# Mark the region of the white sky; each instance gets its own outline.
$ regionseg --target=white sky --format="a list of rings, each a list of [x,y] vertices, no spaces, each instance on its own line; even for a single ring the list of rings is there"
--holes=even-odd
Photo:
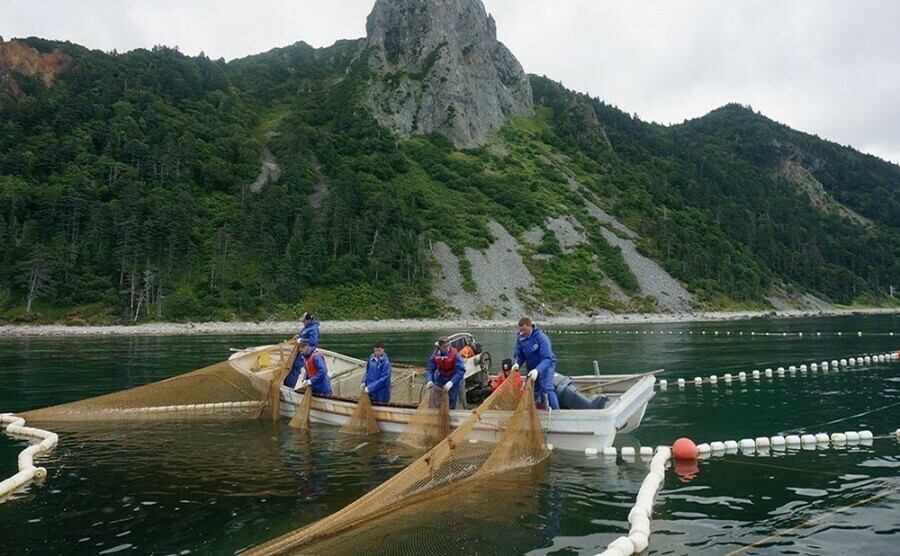
[[[528,73],[544,75],[574,90],[587,93],[647,121],[669,124],[698,117],[729,102],[738,102],[793,128],[900,163],[900,0],[482,0],[497,22],[498,38],[513,52]],[[375,0],[0,0],[0,35],[5,39],[33,36],[67,41],[106,51],[168,45],[192,56],[203,52],[212,59],[233,59],[304,41],[316,47],[330,46],[337,40],[364,37],[366,18]]]

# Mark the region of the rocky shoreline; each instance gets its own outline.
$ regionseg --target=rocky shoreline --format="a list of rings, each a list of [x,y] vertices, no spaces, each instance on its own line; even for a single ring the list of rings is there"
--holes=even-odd
[[[0,325],[0,336],[83,336],[138,335],[231,334],[280,334],[289,336],[296,333],[300,323],[291,321],[265,321],[257,322],[154,323],[126,326]],[[866,308],[862,309],[838,309],[818,311],[775,311],[701,312],[662,314],[615,314],[592,316],[534,318],[535,322],[544,327],[574,327],[581,326],[728,321],[764,318],[778,318],[827,317],[860,314],[887,314],[900,313],[900,308]],[[458,330],[473,330],[506,327],[515,330],[517,318],[500,320],[458,319],[410,319],[323,321],[321,327],[323,333],[383,332]]]

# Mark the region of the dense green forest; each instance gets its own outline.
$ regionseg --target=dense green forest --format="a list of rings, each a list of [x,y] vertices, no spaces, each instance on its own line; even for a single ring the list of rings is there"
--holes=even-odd
[[[774,288],[791,293],[810,293],[837,304],[885,304],[889,286],[900,274],[900,167],[788,128],[742,106],[730,105],[671,128],[648,123],[543,77],[531,76],[536,116],[512,119],[487,147],[459,151],[443,136],[427,135],[401,141],[376,124],[361,100],[373,75],[355,58],[360,43],[346,40],[320,50],[301,43],[232,62],[187,57],[167,47],[116,54],[32,38],[24,42],[43,53],[58,48],[74,59],[49,87],[37,78],[11,72],[24,94],[0,99],[0,321],[88,323],[291,318],[310,307],[327,319],[450,316],[454,310],[432,294],[435,266],[430,254],[433,241],[445,241],[459,258],[464,287],[475,288],[463,250],[487,248],[493,238],[486,224],[493,219],[518,238],[532,225],[563,214],[575,218],[589,240],[565,255],[549,228],[539,245],[524,248],[538,286],[524,297],[558,309],[655,310],[654,300],[641,298],[636,280],[619,251],[603,239],[599,223],[585,211],[584,200],[598,204],[641,235],[639,249],[687,286],[702,308],[763,307]],[[266,148],[281,166],[281,178],[252,189]],[[613,280],[632,301],[615,301],[597,275]],[[803,183],[822,184],[822,195]]]

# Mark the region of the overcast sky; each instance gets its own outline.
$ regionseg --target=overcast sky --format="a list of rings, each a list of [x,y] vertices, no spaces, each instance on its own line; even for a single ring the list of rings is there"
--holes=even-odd
[[[544,75],[574,90],[590,94],[644,120],[668,124],[698,117],[728,102],[738,102],[789,126],[900,164],[900,0],[482,0],[497,22],[498,38],[513,52],[528,73]],[[0,0],[0,34],[4,39],[31,36],[70,41],[94,49],[124,51],[157,45],[177,46],[182,53],[229,60],[302,41],[319,48],[365,35],[365,20],[375,0]]]

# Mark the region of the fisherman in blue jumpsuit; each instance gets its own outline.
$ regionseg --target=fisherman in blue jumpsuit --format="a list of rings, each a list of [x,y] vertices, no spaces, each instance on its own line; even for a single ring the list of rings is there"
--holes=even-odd
[[[305,340],[314,350],[318,345],[320,322],[308,311],[302,315],[303,326],[298,335],[298,340]]]
[[[460,386],[464,380],[465,372],[465,366],[456,348],[450,345],[449,338],[442,337],[437,341],[437,346],[426,364],[426,376],[428,389],[434,386],[440,387],[448,391],[450,410],[455,408]]]
[[[550,409],[559,409],[559,403],[553,384],[553,379],[555,374],[556,358],[553,352],[549,338],[527,317],[522,317],[518,323],[519,331],[514,350],[514,364],[512,370],[516,373],[521,364],[526,363],[530,371],[527,377],[535,382],[535,404],[540,405],[545,397]]]
[[[391,376],[392,368],[388,357],[384,350],[384,346],[380,341],[374,345],[373,353],[369,358],[367,362],[366,371],[361,385],[361,389],[369,394],[371,402],[389,402],[390,398],[391,384]]]
[[[299,340],[299,354],[296,361],[302,361],[298,366],[295,362],[296,376],[294,368],[285,379],[283,384],[296,389],[303,387],[311,387],[313,393],[318,394],[332,395],[333,393],[324,357],[304,340]],[[301,377],[300,369],[305,370],[305,380],[299,381]]]

